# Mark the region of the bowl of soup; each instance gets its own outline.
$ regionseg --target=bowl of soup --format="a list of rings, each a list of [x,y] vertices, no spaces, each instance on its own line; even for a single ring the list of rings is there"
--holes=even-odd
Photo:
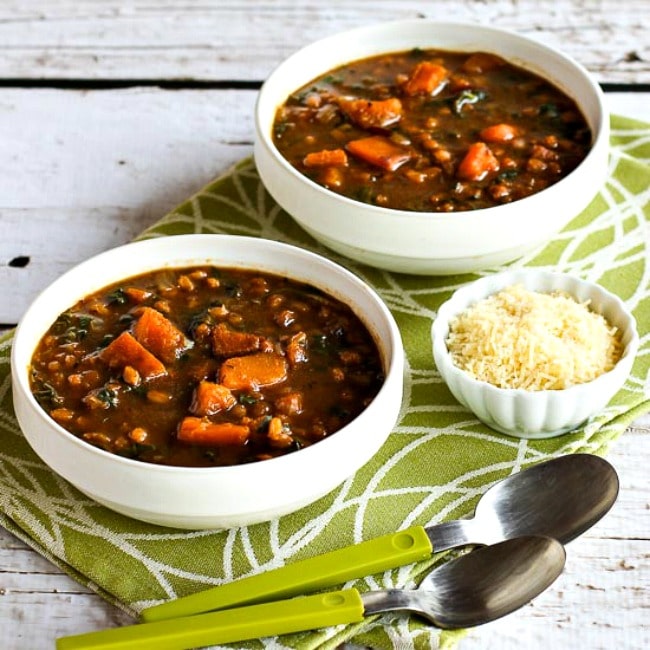
[[[42,460],[86,495],[117,512],[154,524],[191,529],[223,528],[260,522],[295,511],[333,490],[371,458],[383,444],[398,417],[402,397],[403,349],[396,323],[379,296],[358,277],[325,258],[296,247],[264,239],[224,235],[187,235],[146,240],[117,248],[86,261],[59,278],[34,301],[17,327],[12,350],[12,377],[15,413],[26,439]]]
[[[273,71],[262,86],[255,109],[255,160],[261,179],[272,196],[307,232],[331,249],[355,260],[392,271],[419,274],[453,274],[482,270],[511,261],[545,243],[588,205],[607,175],[609,127],[601,89],[582,66],[560,52],[523,35],[487,26],[426,20],[406,20],[355,29],[320,40],[291,55]]]

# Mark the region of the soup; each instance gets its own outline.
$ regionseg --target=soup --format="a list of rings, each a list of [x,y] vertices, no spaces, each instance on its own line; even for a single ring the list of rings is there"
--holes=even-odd
[[[233,465],[272,458],[306,447],[331,435],[355,418],[375,397],[384,381],[381,357],[370,331],[346,304],[314,287],[287,278],[257,271],[198,266],[190,268],[162,269],[121,281],[89,296],[61,314],[42,339],[33,356],[30,372],[31,391],[50,416],[74,435],[109,452],[146,462],[183,466],[212,466]]]
[[[592,136],[588,124],[575,102],[548,81],[495,55],[483,52],[465,53],[416,49],[370,57],[334,69],[294,92],[278,110],[273,127],[273,142],[288,162],[307,177],[330,190],[359,201],[393,209],[430,212],[452,212],[491,207],[530,196],[559,181],[580,164],[590,150]]]

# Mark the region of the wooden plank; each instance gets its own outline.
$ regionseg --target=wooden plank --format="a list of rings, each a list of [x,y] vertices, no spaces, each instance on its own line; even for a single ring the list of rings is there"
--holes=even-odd
[[[447,0],[424,2],[417,0],[331,0],[326,3],[309,0],[291,2],[249,0],[242,11],[242,2],[195,3],[184,0],[164,0],[154,3],[142,0],[121,4],[106,0],[87,2],[37,0],[27,3],[17,0],[5,0],[0,8],[0,79],[164,79],[212,81],[264,79],[275,65],[300,46],[343,29],[388,20],[421,17],[448,20],[467,20],[496,25],[528,34],[575,57],[601,80],[613,83],[647,83],[650,79],[650,4],[645,0],[627,0],[624,12],[619,1],[575,2],[568,0],[497,0],[486,2]]]
[[[5,293],[0,301],[0,324],[15,324],[38,292],[67,269],[98,252],[126,242],[238,160],[252,153],[254,91],[239,90],[171,91],[148,87],[122,90],[80,91],[49,89],[0,89],[0,140],[3,144],[0,167],[3,190],[0,196],[0,285]],[[650,121],[650,93],[619,93],[606,96],[613,112],[625,113]],[[27,266],[10,266],[18,258],[28,258]]]
[[[0,89],[0,140],[3,144],[0,167],[3,190],[0,200],[0,284],[6,292],[0,301],[0,323],[15,324],[37,293],[72,265],[103,250],[125,243],[240,159],[252,153],[254,91],[166,91],[138,88],[112,91],[66,91],[51,89]]]

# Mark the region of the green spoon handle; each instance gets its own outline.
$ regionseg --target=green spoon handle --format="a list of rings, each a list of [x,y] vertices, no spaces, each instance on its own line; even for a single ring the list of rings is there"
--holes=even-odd
[[[189,617],[139,624],[106,630],[59,638],[56,643],[56,650],[157,650],[177,650],[246,640],[314,629],[326,626],[359,622],[363,620],[364,606],[359,594],[355,588],[339,591],[215,612]]]
[[[399,532],[386,535],[351,546],[302,560],[289,565],[245,578],[145,609],[141,613],[141,620],[149,622],[190,615],[237,606],[256,603],[303,594],[339,585],[351,579],[360,578],[427,558],[432,554],[432,545],[423,526],[416,526]]]

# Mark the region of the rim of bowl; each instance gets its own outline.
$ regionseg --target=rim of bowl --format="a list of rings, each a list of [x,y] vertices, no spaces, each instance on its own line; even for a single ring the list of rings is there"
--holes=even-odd
[[[439,308],[431,328],[433,350],[444,363],[446,368],[437,370],[450,373],[466,382],[472,383],[484,390],[504,395],[525,395],[529,396],[566,395],[587,390],[590,386],[608,381],[611,376],[620,372],[621,363],[633,363],[640,343],[635,317],[619,297],[597,283],[566,273],[533,269],[521,269],[514,271],[508,271],[481,278],[457,289]],[[577,300],[575,293],[567,284],[587,290],[591,296],[598,296],[600,302],[612,304],[618,312],[625,329],[619,327],[623,339],[628,338],[621,356],[613,367],[590,381],[572,385],[563,389],[548,389],[532,391],[522,388],[503,388],[473,377],[453,362],[446,343],[450,319],[477,302],[514,284],[522,284],[531,291],[543,291],[564,290]],[[467,300],[469,294],[472,300]]]
[[[18,324],[13,337],[11,356],[12,377],[29,406],[61,436],[83,449],[108,461],[140,468],[163,475],[192,473],[193,475],[238,473],[259,467],[263,461],[265,468],[277,467],[280,472],[283,465],[297,463],[298,459],[318,453],[318,449],[341,443],[347,431],[369,411],[381,408],[383,394],[396,382],[402,383],[403,345],[399,329],[390,311],[377,292],[360,278],[337,263],[315,253],[291,244],[251,236],[218,234],[188,234],[135,241],[107,250],[80,263],[67,271],[45,288],[30,305]],[[178,253],[185,243],[188,247],[202,239],[205,246],[220,239],[222,244],[236,240],[244,245],[248,242],[301,257],[306,263],[317,264],[334,273],[369,298],[380,315],[389,335],[388,339],[381,338],[363,314],[339,291],[335,291],[324,282],[317,284],[308,280],[302,280],[300,274],[287,269],[283,272],[268,265],[256,266],[241,259],[228,261],[222,266],[253,270],[259,269],[269,273],[281,274],[308,283],[339,299],[352,308],[370,332],[380,352],[384,365],[385,379],[373,401],[356,418],[333,434],[309,446],[291,453],[262,461],[234,465],[211,467],[196,467],[160,465],[123,457],[90,444],[67,430],[50,417],[37,401],[30,389],[28,368],[36,346],[52,324],[53,319],[42,325],[33,345],[23,338],[27,325],[37,317],[39,310],[49,297],[90,267],[106,262],[126,251],[157,246],[174,241],[177,258],[153,266],[149,264],[140,269],[120,274],[113,279],[96,282],[97,288],[81,292],[70,300],[54,317],[83,297],[114,282],[160,268],[177,268],[202,264],[219,266],[219,260],[199,255],[192,257]]]
[[[394,216],[410,220],[445,221],[476,215],[486,218],[496,211],[500,214],[526,209],[527,205],[562,189],[586,163],[598,155],[601,148],[609,146],[609,118],[603,91],[584,66],[572,57],[557,49],[510,29],[459,21],[440,21],[425,18],[381,22],[336,33],[314,41],[291,54],[272,70],[259,91],[254,110],[256,133],[259,141],[289,175],[328,197],[350,206],[363,206],[367,211],[377,215]],[[265,90],[292,65],[301,58],[309,59],[312,50],[320,49],[343,39],[353,40],[357,37],[407,29],[416,27],[451,30],[460,29],[492,34],[495,43],[499,43],[499,36],[505,36],[555,59],[574,69],[592,93],[590,100],[594,102],[595,118],[593,122],[580,99],[556,79],[551,78],[538,63],[528,60],[508,58],[508,61],[540,76],[557,87],[576,102],[592,131],[591,149],[577,167],[557,182],[532,195],[502,205],[479,209],[450,212],[423,212],[388,208],[358,201],[332,191],[313,181],[293,167],[279,151],[273,142],[272,135],[274,112],[269,121],[262,119],[264,112]],[[365,56],[359,54],[348,60],[342,60],[337,64],[318,68],[309,79],[296,85],[292,92],[298,90],[301,86],[338,65],[344,65]],[[394,47],[390,48],[370,48],[366,56],[397,51]],[[495,46],[491,51],[501,57],[499,47]],[[286,99],[287,95],[274,107],[275,111]],[[438,46],[426,44],[420,47],[434,48]],[[440,47],[440,49],[454,51],[449,47]],[[415,41],[410,47],[416,47]]]

